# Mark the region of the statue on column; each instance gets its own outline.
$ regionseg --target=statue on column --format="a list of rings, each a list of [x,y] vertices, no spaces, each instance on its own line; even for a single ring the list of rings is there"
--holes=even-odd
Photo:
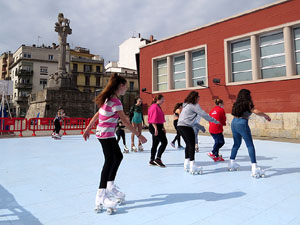
[[[66,53],[67,39],[67,35],[68,35],[72,34],[72,30],[70,27],[70,20],[64,17],[63,13],[59,13],[58,16],[58,22],[55,23],[55,32],[58,32],[59,47],[60,55],[59,53],[58,65],[58,69],[56,73],[49,76],[49,80],[48,85],[49,88],[58,88],[62,87],[66,85],[69,86],[71,85],[71,76],[66,70]]]

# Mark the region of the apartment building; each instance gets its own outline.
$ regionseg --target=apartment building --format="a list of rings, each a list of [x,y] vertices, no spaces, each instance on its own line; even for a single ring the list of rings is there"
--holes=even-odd
[[[84,48],[80,47],[76,47],[70,51],[71,61],[70,60],[71,67],[71,71],[74,82],[77,87],[80,91],[87,92],[95,92],[95,90],[100,88],[102,84],[101,83],[101,77],[104,71],[104,59],[97,55],[91,54],[89,49]]]
[[[34,45],[30,46],[23,45],[18,48],[13,54],[13,62],[9,68],[11,80],[13,81],[13,97],[12,101],[13,105],[13,109],[17,117],[24,117],[28,108],[28,98],[29,94],[34,93],[46,88],[49,75],[57,71],[58,63],[58,58],[59,52],[58,47],[54,44],[51,46],[38,46]],[[69,71],[69,54],[67,50],[67,67],[66,65],[67,71]]]

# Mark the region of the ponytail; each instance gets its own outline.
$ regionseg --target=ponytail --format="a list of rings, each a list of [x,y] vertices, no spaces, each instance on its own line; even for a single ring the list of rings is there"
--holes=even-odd
[[[98,106],[99,108],[104,104],[106,100],[111,98],[119,88],[120,84],[126,84],[126,82],[127,82],[125,78],[121,76],[116,73],[114,73],[110,78],[107,85],[106,86],[99,95],[95,98],[95,102]]]

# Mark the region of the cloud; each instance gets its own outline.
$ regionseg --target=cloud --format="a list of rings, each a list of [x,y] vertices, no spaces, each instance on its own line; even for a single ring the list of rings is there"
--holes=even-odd
[[[151,34],[158,40],[184,32],[224,18],[232,16],[269,3],[275,2],[277,0],[175,0],[129,0],[125,1],[121,0],[66,0],[62,1],[56,0],[11,0],[9,1],[0,1],[1,40],[0,45],[0,53],[7,51],[16,51],[18,47],[22,45],[43,44],[50,45],[54,42],[57,42],[57,33],[54,32],[54,24],[57,20],[57,16],[59,12],[63,12],[65,17],[71,20],[70,26],[74,32],[67,38],[72,47],[78,46],[89,48],[93,54],[98,54],[103,56],[106,62],[113,60],[118,60],[118,46],[127,39],[139,33],[145,38],[149,38]]]

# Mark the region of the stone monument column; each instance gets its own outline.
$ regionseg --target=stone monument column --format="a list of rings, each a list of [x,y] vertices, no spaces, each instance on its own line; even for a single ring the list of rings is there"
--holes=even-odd
[[[60,89],[61,88],[72,88],[72,83],[70,74],[66,72],[66,53],[67,39],[67,35],[68,35],[72,34],[72,30],[70,27],[70,20],[64,17],[63,13],[59,13],[58,16],[58,22],[55,23],[55,32],[58,32],[59,50],[60,52],[58,62],[58,69],[56,73],[49,76],[48,88]]]

